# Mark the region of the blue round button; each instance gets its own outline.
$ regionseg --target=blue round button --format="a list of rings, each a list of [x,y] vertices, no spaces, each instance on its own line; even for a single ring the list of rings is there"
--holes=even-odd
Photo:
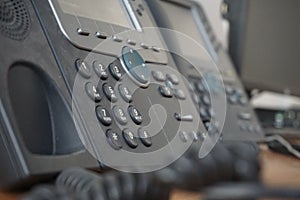
[[[129,47],[125,46],[122,50],[122,56],[125,66],[131,75],[139,82],[143,84],[144,84],[148,83],[149,79],[149,74],[147,66],[144,60],[140,54],[135,50]]]

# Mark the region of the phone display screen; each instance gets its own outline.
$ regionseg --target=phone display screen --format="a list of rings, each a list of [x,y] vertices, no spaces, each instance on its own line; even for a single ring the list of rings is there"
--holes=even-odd
[[[106,22],[117,25],[129,28],[133,27],[130,20],[129,16],[127,14],[126,9],[123,3],[119,0],[57,0],[63,12],[69,14],[76,16],[83,17],[100,21]]]

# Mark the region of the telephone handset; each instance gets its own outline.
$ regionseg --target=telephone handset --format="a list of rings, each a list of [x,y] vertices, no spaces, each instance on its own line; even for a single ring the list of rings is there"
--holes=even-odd
[[[3,167],[0,174],[1,178],[0,185],[7,187],[21,187],[49,176],[69,167],[77,166],[99,170],[106,166],[129,172],[143,172],[152,171],[166,166],[178,158],[190,145],[194,144],[200,147],[206,139],[206,131],[193,103],[183,78],[172,58],[165,50],[165,45],[159,31],[153,27],[154,21],[147,5],[141,0],[85,0],[5,0],[0,9],[4,9],[3,13],[7,13],[7,9],[11,9],[12,17],[0,24],[6,29],[0,29],[0,40],[7,50],[0,52],[2,63],[0,85],[0,94],[1,134],[0,138],[1,154],[0,159]]]

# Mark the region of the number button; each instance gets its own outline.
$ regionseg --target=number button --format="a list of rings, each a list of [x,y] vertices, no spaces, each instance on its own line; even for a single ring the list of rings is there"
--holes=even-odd
[[[93,66],[95,72],[98,76],[100,78],[103,80],[107,79],[108,78],[108,74],[107,71],[103,65],[103,64],[98,61],[94,61]]]
[[[128,120],[127,122],[127,117],[124,111],[121,107],[117,106],[116,105],[113,109],[114,116],[115,116],[117,121],[122,125],[123,125],[127,124]]]
[[[76,64],[75,64],[78,71],[81,76],[85,78],[90,78],[91,76],[91,71],[89,66],[81,59],[77,59],[76,62]]]
[[[117,101],[117,97],[113,87],[111,85],[105,84],[103,86],[103,91],[105,95],[108,99],[108,100],[112,102],[116,102]]]
[[[143,120],[142,116],[138,110],[132,106],[131,105],[128,109],[128,111],[130,115],[130,116],[134,122],[138,125],[142,123]]]
[[[113,63],[109,65],[109,68],[110,72],[114,78],[118,81],[122,78],[122,74],[120,69],[119,66]]]
[[[124,100],[125,101],[129,103],[132,101],[132,95],[128,87],[124,86],[125,85],[120,85],[119,87],[119,91],[121,95],[121,96]]]
[[[151,137],[150,137],[148,132],[142,128],[141,127],[138,131],[138,134],[141,141],[146,147],[150,147],[152,144],[152,142]]]
[[[111,130],[108,130],[106,134],[107,139],[109,143],[112,147],[113,148],[117,150],[121,149],[122,147],[122,143],[120,139],[119,134]]]
[[[101,100],[101,96],[96,86],[90,82],[88,82],[85,87],[86,92],[91,99],[96,102],[99,102]]]
[[[125,140],[125,141],[129,147],[130,146],[132,148],[136,148],[138,145],[137,140],[133,133],[133,132],[128,129],[124,129],[126,130],[123,130],[123,136]]]
[[[111,125],[112,121],[112,119],[109,113],[106,109],[101,107],[102,106],[98,106],[96,109],[96,114],[98,119],[103,125],[107,126]]]

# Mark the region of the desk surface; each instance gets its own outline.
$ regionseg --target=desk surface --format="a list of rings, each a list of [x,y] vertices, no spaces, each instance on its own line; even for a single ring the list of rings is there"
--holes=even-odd
[[[295,158],[283,155],[277,153],[273,153],[264,146],[262,146],[261,151],[260,158],[262,166],[262,179],[265,184],[272,186],[286,186],[295,187],[295,186],[300,188],[300,160]],[[171,200],[199,200],[200,194],[195,193],[191,193],[183,191],[174,191],[172,194]],[[0,193],[0,200],[11,200],[16,199],[16,195],[11,195]]]

